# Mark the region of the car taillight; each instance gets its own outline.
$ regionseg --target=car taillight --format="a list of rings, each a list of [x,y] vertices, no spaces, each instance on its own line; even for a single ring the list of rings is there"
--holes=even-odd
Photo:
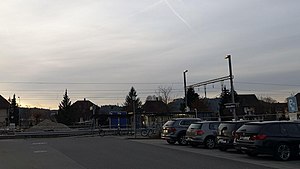
[[[262,134],[260,135],[255,135],[250,138],[250,140],[264,140],[268,137],[266,135]]]
[[[168,128],[168,132],[171,133],[172,133],[176,132],[176,128],[172,127],[170,128]]]
[[[203,135],[205,132],[202,130],[197,130],[196,133],[196,135]]]
[[[232,131],[232,133],[231,133],[234,138],[236,134],[236,131]]]

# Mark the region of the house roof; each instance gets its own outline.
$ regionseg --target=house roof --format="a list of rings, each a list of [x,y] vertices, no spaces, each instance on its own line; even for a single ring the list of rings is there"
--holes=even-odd
[[[95,105],[96,106],[96,110],[97,109],[100,107],[96,105],[95,104],[88,100],[79,100],[77,101],[71,105],[72,108],[81,109],[89,109],[90,111],[91,106]]]
[[[259,102],[259,101],[256,96],[255,94],[242,94],[237,96],[238,102],[244,106],[254,106],[258,104]]]
[[[146,101],[144,105],[143,106],[143,110],[147,113],[163,113],[168,112],[168,108],[166,104],[164,102],[160,101]]]
[[[182,104],[186,103],[184,101],[184,99],[180,98],[179,99],[175,99],[171,102],[168,104],[169,110],[171,112],[181,112],[180,107],[181,109],[181,104]]]
[[[9,109],[10,105],[10,103],[4,98],[0,95],[0,109]]]

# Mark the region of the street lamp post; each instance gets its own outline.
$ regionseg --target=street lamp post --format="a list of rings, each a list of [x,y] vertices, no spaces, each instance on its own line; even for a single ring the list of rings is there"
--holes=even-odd
[[[21,130],[21,125],[20,116],[20,112],[21,108],[20,110],[21,104],[20,97],[18,97],[19,101],[19,103],[18,108],[19,106],[18,111],[18,119],[19,127]]]
[[[185,109],[187,112],[187,106],[188,108],[187,103],[187,95],[186,82],[186,74],[188,71],[189,70],[185,70],[183,73],[184,79],[184,87],[185,101]]]
[[[133,118],[134,132],[134,138],[136,138],[136,119],[135,106],[135,100],[136,100],[135,96],[132,96],[132,100],[133,112]]]
[[[234,107],[232,108],[234,119],[235,120],[237,120],[236,109],[236,107],[234,95],[233,79],[232,67],[231,60],[231,55],[228,55],[224,58],[227,59],[228,59],[229,67],[229,75],[230,79],[231,91],[232,104]]]

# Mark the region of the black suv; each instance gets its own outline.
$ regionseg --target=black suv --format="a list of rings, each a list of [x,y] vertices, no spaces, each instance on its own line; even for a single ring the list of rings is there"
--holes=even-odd
[[[217,137],[217,142],[218,148],[222,151],[226,151],[227,149],[234,148],[234,144],[235,132],[243,125],[250,121],[224,121],[226,122],[221,122],[221,123],[218,128]]]
[[[190,125],[191,124],[202,120],[198,118],[176,118],[171,120],[170,120],[165,123],[162,128],[161,138],[166,140],[169,144],[175,144],[177,140],[179,144],[182,145],[186,145],[187,143],[186,138],[185,140],[186,131]]]
[[[244,152],[250,156],[255,156],[259,154],[268,154],[273,155],[276,159],[284,161],[289,160],[293,156],[299,156],[300,150],[300,123],[287,121],[268,121],[264,122],[251,122],[245,124],[237,130],[236,135],[236,147]]]

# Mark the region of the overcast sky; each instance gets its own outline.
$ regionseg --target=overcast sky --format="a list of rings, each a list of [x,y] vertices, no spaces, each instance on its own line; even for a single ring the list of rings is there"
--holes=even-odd
[[[227,54],[231,53],[235,88],[239,94],[255,94],[259,97],[271,97],[281,102],[290,95],[300,91],[300,1],[294,0],[166,0],[0,0],[0,94],[7,99],[15,93],[21,106],[56,108],[62,99],[65,89],[68,89],[69,95],[73,103],[79,99],[87,98],[100,106],[104,104],[122,104],[131,87],[135,87],[142,102],[149,95],[155,95],[155,90],[160,86],[173,86],[172,97],[183,97],[183,71],[188,68],[187,79],[188,85],[228,75],[228,61],[224,59]],[[207,86],[208,97],[213,98],[219,96],[221,89],[221,83]],[[195,89],[200,96],[204,96],[203,88]],[[229,87],[228,82],[224,83]]]

